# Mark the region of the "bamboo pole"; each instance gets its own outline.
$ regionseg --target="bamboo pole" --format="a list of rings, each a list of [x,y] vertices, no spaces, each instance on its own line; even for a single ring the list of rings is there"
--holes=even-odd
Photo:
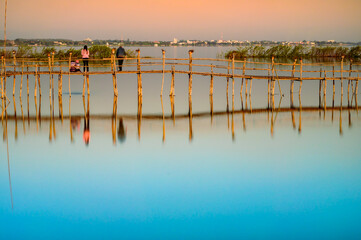
[[[252,78],[250,78],[250,88],[249,95],[251,99],[252,84]]]
[[[71,97],[71,85],[70,76],[71,62],[72,53],[70,51],[69,58],[69,63],[67,64],[69,64],[68,68],[69,66],[68,73],[68,77],[69,91],[69,97]],[[70,103],[69,104],[70,106]]]
[[[349,101],[349,96],[350,88],[351,80],[350,80],[352,73],[351,75],[352,71],[352,64],[353,60],[351,59],[350,58],[349,72],[348,87],[348,103]]]
[[[90,93],[89,79],[89,77],[88,73],[86,76],[87,86],[87,94],[89,97]],[[118,92],[116,88],[117,94]]]
[[[340,72],[341,76],[340,78],[341,82],[340,80],[341,84],[341,98],[343,95],[343,66],[344,56],[342,56],[341,59],[341,70]]]
[[[227,65],[228,63],[227,68],[227,75],[226,79],[227,79],[226,91],[226,95],[228,96],[229,86],[229,73],[230,63],[228,59],[228,61]]]
[[[232,96],[234,96],[234,83],[235,85],[234,78],[234,73],[235,69],[234,71],[235,66],[234,62],[235,58],[235,53],[233,53],[232,56]]]
[[[86,77],[85,72],[83,75],[83,85],[82,96],[85,97],[85,91]],[[113,86],[114,84],[114,76],[113,78]]]
[[[22,61],[21,76],[20,91],[20,99],[22,95],[23,78],[24,70],[24,61]]]
[[[35,68],[35,82],[34,93],[34,97],[38,96],[37,95],[37,70],[38,68],[36,63]]]
[[[136,50],[137,54],[137,63],[138,79],[138,95],[141,96],[142,96],[142,85],[141,72],[140,57],[140,50],[138,49]]]
[[[212,96],[213,96],[213,79],[214,81],[213,72],[213,63],[211,66],[211,73],[210,86],[210,90],[209,95]]]
[[[322,68],[320,68],[320,73],[319,88],[319,107],[321,107],[321,95],[322,81],[321,79],[322,75]]]
[[[160,96],[162,96],[164,83],[165,66],[165,51],[166,50],[162,49],[162,83]]]
[[[40,95],[39,99],[40,99],[42,94],[41,91],[40,77],[39,70],[40,72],[40,68],[39,66],[38,75],[38,79],[39,93],[39,97]],[[39,105],[40,107],[40,104]]]
[[[60,70],[60,73],[58,79],[58,95],[61,96],[62,96],[62,85],[63,79],[62,74],[62,70]]]
[[[175,68],[173,64],[171,71],[171,76],[172,78],[171,83],[171,87],[169,95],[172,96],[174,96],[174,84],[175,72]]]
[[[190,50],[188,51],[189,55],[189,96],[193,95],[192,94],[192,65],[193,61],[192,59],[192,55],[194,51],[192,50]]]
[[[15,52],[16,53],[14,49],[13,52],[13,59],[14,69],[13,84],[13,97],[15,94],[16,78],[15,71],[16,73],[16,56]]]
[[[49,76],[49,97],[51,97],[52,93],[52,86],[51,71],[51,58],[49,53],[48,55],[48,60]]]
[[[28,71],[29,73],[29,67],[27,63],[27,96],[29,96],[29,76]]]
[[[243,88],[244,78],[245,73],[246,69],[246,59],[245,57],[243,63],[242,76],[243,74],[241,85],[240,95],[242,95]]]
[[[272,74],[272,78],[271,83],[272,85],[271,84],[272,90],[272,96],[274,96],[275,86],[274,71],[274,56],[272,56],[272,69],[271,67]]]
[[[301,96],[302,86],[302,82],[303,76],[302,78],[303,65],[303,61],[301,57],[300,59],[300,81],[299,92],[299,96]]]

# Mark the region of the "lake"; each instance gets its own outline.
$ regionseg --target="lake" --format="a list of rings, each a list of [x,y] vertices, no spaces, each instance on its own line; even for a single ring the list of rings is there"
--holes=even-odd
[[[361,235],[359,224],[361,220],[361,116],[358,112],[357,94],[347,99],[347,81],[344,81],[344,94],[341,99],[339,81],[336,82],[336,95],[332,98],[332,81],[328,81],[326,98],[319,104],[318,81],[303,81],[301,100],[297,97],[299,83],[295,83],[294,106],[290,107],[290,82],[280,81],[283,97],[277,88],[272,105],[267,94],[267,80],[253,80],[251,96],[240,95],[241,79],[235,79],[235,94],[232,98],[232,79],[229,80],[229,96],[226,95],[227,79],[215,76],[213,98],[209,97],[209,77],[193,75],[193,99],[188,99],[188,75],[175,74],[175,98],[169,97],[171,75],[166,73],[163,97],[159,97],[163,74],[143,74],[143,96],[140,100],[137,95],[137,76],[133,74],[117,74],[119,95],[114,99],[111,75],[90,75],[90,97],[82,98],[83,76],[71,76],[71,98],[69,98],[67,75],[63,77],[63,95],[60,102],[56,90],[54,98],[49,98],[49,75],[41,75],[42,96],[34,97],[34,76],[29,76],[30,95],[28,100],[25,89],[19,96],[20,77],[16,78],[16,95],[12,97],[13,79],[8,77],[6,85],[9,103],[0,128],[2,132],[0,170],[0,239],[7,239],[239,239],[243,238],[318,239],[358,239]],[[230,49],[219,47],[166,47],[166,58],[187,58],[189,49],[194,49],[193,58],[213,58]],[[161,47],[141,47],[141,56],[162,57]],[[106,67],[94,68],[90,62],[90,71],[100,71]],[[194,67],[194,71],[207,71],[201,67]],[[318,66],[307,69],[318,71]],[[359,64],[352,69],[361,70]],[[55,84],[58,76],[53,75]],[[124,66],[125,70],[135,68]],[[252,71],[261,75],[267,73]],[[333,66],[325,66],[326,71]],[[214,63],[206,60],[204,64]]]

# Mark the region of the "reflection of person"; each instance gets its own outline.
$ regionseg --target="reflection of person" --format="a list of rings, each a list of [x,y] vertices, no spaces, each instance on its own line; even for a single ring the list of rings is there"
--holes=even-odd
[[[123,120],[121,117],[119,121],[118,134],[118,139],[121,143],[125,141],[126,137],[126,129],[124,127]]]
[[[80,127],[80,118],[72,118],[71,121],[71,125],[73,130],[75,130],[77,128],[79,131]]]
[[[90,140],[90,133],[89,122],[89,118],[84,118],[84,128],[83,139],[86,145],[88,145]]]
[[[118,59],[119,71],[122,71],[122,67],[124,58],[126,57],[126,55],[125,51],[123,47],[123,43],[121,43],[120,42],[119,47],[116,52],[116,54],[117,58],[121,58],[122,59]]]
[[[88,49],[87,46],[88,45],[85,45],[81,52],[82,57],[84,66],[83,65],[83,69],[84,73],[86,70],[88,73],[89,69],[89,58],[90,54]]]

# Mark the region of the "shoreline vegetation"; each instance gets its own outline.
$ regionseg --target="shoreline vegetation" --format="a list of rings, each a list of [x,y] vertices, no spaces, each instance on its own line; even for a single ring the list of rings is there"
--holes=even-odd
[[[81,53],[82,48],[80,49],[70,48],[66,50],[60,49],[58,50],[54,47],[44,47],[39,51],[35,48],[31,46],[23,45],[19,45],[15,54],[16,58],[29,58],[38,60],[43,59],[47,59],[49,54],[54,53],[54,58],[62,60],[68,59],[72,52],[72,58],[82,58]],[[91,58],[96,59],[110,58],[112,49],[111,47],[99,45],[94,45],[88,48],[90,53]],[[1,50],[0,55],[8,59],[13,57],[13,50]],[[125,49],[126,51],[126,56],[129,58],[136,58],[136,52],[130,49]]]
[[[278,45],[267,48],[261,45],[256,45],[252,46],[239,47],[235,50],[231,50],[224,53],[220,55],[227,59],[231,59],[233,54],[235,54],[235,60],[242,60],[245,58],[272,58],[272,56],[276,58],[289,59],[293,59],[300,58],[313,60],[316,59],[335,59],[340,58],[343,56],[347,59],[352,59],[357,61],[361,61],[361,46],[355,46],[350,48],[339,46],[340,47],[332,46],[317,46],[309,47],[301,45],[292,46],[284,45]]]

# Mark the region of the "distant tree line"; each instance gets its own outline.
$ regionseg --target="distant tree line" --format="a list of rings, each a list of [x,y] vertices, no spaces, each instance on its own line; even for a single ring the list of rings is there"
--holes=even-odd
[[[270,58],[273,56],[276,58],[303,58],[307,59],[318,58],[340,58],[343,56],[350,59],[361,59],[361,46],[355,46],[350,48],[339,46],[319,46],[309,47],[301,45],[292,46],[284,45],[278,45],[267,48],[261,45],[252,45],[254,46],[239,47],[235,50],[231,50],[225,53],[223,57],[230,59],[234,53],[235,55],[235,59],[242,59],[246,57],[263,58]]]

